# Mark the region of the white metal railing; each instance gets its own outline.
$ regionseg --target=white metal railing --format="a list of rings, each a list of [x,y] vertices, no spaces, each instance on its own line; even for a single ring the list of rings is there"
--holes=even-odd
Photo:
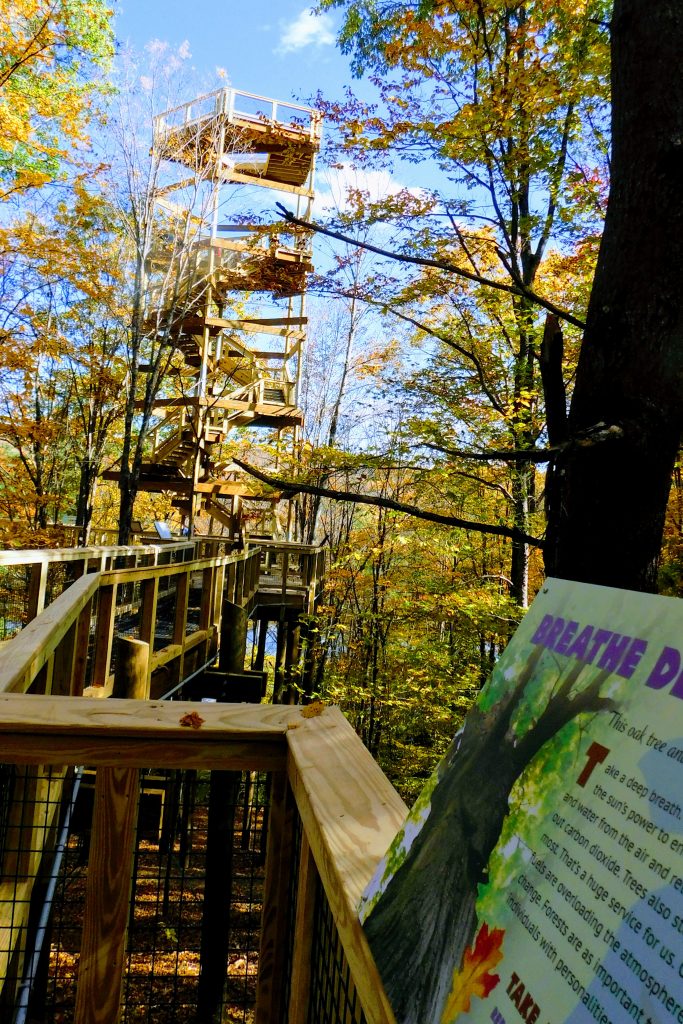
[[[270,122],[307,135],[314,141],[320,138],[322,118],[319,112],[309,107],[293,103],[284,103],[271,98],[230,88],[224,88],[204,95],[166,111],[154,118],[154,131],[156,135],[196,122],[208,117],[222,115],[230,122],[236,121]]]

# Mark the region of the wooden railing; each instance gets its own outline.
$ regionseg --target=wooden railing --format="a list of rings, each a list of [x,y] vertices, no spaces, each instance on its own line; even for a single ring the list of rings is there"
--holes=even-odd
[[[111,667],[118,624],[128,615],[126,635],[121,637],[119,659],[120,693],[130,686],[136,687],[136,696],[150,696],[154,674],[165,667],[167,690],[187,675],[186,663],[191,655],[195,669],[215,659],[223,600],[250,611],[259,585],[260,553],[257,549],[247,552],[162,565],[133,566],[82,575],[4,647],[0,667],[0,692],[69,695],[110,696],[117,678]],[[171,593],[171,621],[166,642],[159,643],[158,614],[160,595]],[[189,623],[191,577],[201,576],[201,602],[196,623]],[[158,549],[179,556],[196,550],[192,543]],[[134,549],[158,557],[149,548]]]
[[[272,777],[255,1018],[257,1024],[306,1024],[316,955],[322,955],[310,938],[314,902],[323,899],[337,932],[354,991],[369,1024],[389,1024],[394,1021],[356,914],[357,900],[403,819],[406,808],[339,711],[328,707],[316,717],[305,717],[305,709],[112,698],[104,703],[78,696],[84,681],[84,638],[89,631],[92,602],[99,594],[94,649],[95,678],[102,684],[108,672],[112,615],[117,591],[142,578],[141,632],[147,631],[148,673],[172,657],[167,647],[155,652],[151,629],[161,581],[175,578],[181,595],[186,593],[189,571],[202,572],[205,595],[202,643],[211,643],[219,593],[236,603],[250,602],[258,584],[260,550],[248,554],[159,567],[129,568],[86,574],[3,649],[0,659],[0,750],[4,765],[39,765],[25,780],[33,798],[25,808],[10,812],[14,833],[31,837],[54,828],[61,767],[56,774],[49,767],[85,764],[98,768],[75,1018],[76,1024],[115,1024],[119,1018],[122,966],[134,856],[132,843],[140,768],[268,771]],[[0,943],[6,966],[25,941],[31,891],[40,867],[40,849],[19,839],[14,848],[32,850],[20,870],[0,864]],[[347,1017],[336,1002],[317,1014],[319,1024],[346,1024],[361,1017]],[[302,546],[303,575],[322,552]],[[182,725],[200,708],[199,729]],[[295,870],[295,912],[288,899]],[[294,833],[301,835],[299,856],[294,858]],[[15,801],[24,796],[19,784]]]
[[[290,601],[299,599],[305,614],[313,614],[316,601],[320,596],[324,582],[326,566],[327,548],[323,545],[310,545],[271,540],[256,536],[248,538],[249,544],[258,544],[261,552],[260,559],[260,581],[259,588],[264,604],[270,596],[275,601],[289,596]]]
[[[21,595],[22,607],[17,620],[17,630],[40,614],[49,602],[47,598],[57,596],[77,579],[89,573],[106,571],[114,567],[153,566],[170,563],[188,561],[196,556],[196,544],[184,541],[178,543],[123,546],[115,545],[41,549],[32,550],[24,549],[0,550],[0,617],[4,618],[6,614],[3,604],[2,586],[4,577],[13,571],[25,574],[24,588],[26,593]],[[59,580],[50,580],[51,574],[59,574]]]
[[[3,762],[24,765],[86,764],[98,767],[75,1015],[75,1024],[116,1024],[119,1018],[121,978],[133,865],[133,843],[139,768],[151,765],[174,768],[272,771],[272,781],[255,1019],[258,1024],[280,1024],[288,991],[289,1024],[304,1024],[308,1019],[312,963],[320,952],[312,947],[310,929],[318,878],[333,918],[355,988],[368,1024],[389,1024],[394,1020],[356,914],[359,897],[404,817],[406,808],[337,708],[326,708],[317,718],[304,718],[300,707],[201,704],[201,729],[183,728],[182,718],[198,708],[194,703],[114,700],[102,704],[80,699],[0,695],[0,746]],[[7,885],[0,881],[0,929],[20,931],[11,913]],[[297,898],[293,929],[287,913],[291,870],[297,870]],[[344,1024],[332,1004],[317,1024]],[[301,851],[295,863],[293,834],[298,825],[301,830]]]

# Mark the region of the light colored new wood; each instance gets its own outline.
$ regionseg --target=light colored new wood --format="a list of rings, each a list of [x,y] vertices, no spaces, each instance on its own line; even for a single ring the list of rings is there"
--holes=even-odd
[[[278,1019],[284,998],[288,916],[288,894],[292,867],[294,819],[296,811],[285,771],[273,775],[268,822],[267,852],[259,953],[259,962],[255,1014],[255,1024],[271,1024]]]
[[[76,616],[86,607],[99,586],[99,574],[90,574],[79,579],[42,612],[40,616],[27,624],[25,628],[3,648],[0,663],[0,693],[23,692],[47,661],[60,641],[66,636]]]
[[[113,696],[121,698],[138,699],[148,699],[150,694],[150,644],[143,640],[122,636],[118,636],[116,640],[116,667],[114,678]]]
[[[359,900],[375,869],[405,819],[407,808],[338,709],[327,707],[319,717],[302,719],[298,728],[288,730],[289,760],[289,777],[302,821],[339,934],[368,1024],[396,1024],[357,914]]]
[[[119,1019],[126,936],[133,871],[134,839],[139,787],[139,770],[113,767],[98,769],[95,790],[95,801],[82,940],[79,964],[75,1018],[76,1024],[117,1024]]]
[[[312,968],[313,936],[316,891],[319,878],[308,839],[304,833],[301,840],[298,872],[296,906],[296,915],[294,928],[288,1024],[308,1024],[310,992]]]
[[[286,758],[286,736],[288,724],[297,720],[299,713],[296,708],[242,704],[202,704],[194,702],[131,701],[123,699],[91,700],[80,698],[42,698],[15,694],[0,696],[0,746],[4,760],[27,764],[44,762],[74,764],[216,768],[230,770],[254,769],[282,771]],[[194,713],[202,719],[200,729],[182,725],[180,720]]]

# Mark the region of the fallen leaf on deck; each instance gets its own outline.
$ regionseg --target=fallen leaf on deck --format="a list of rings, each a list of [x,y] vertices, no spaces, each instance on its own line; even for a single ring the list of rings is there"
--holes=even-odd
[[[189,727],[195,729],[199,729],[205,721],[198,713],[193,711],[182,716],[179,721],[179,724],[184,727]]]
[[[321,700],[315,700],[302,708],[301,713],[302,717],[307,718],[311,718],[316,717],[322,714],[325,706]]]

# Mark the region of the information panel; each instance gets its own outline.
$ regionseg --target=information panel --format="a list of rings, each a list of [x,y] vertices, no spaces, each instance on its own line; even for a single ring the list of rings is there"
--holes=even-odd
[[[683,1023],[683,601],[550,580],[535,601],[495,669],[476,707],[409,815],[363,898],[360,915],[399,1024],[450,1024],[457,1020],[498,1024]]]

